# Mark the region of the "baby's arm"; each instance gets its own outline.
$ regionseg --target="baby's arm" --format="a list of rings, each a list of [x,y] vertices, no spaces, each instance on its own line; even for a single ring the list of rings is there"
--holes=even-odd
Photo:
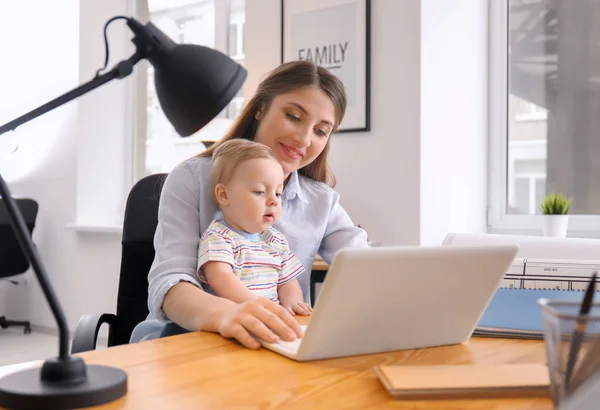
[[[233,301],[237,303],[242,303],[246,301],[259,298],[253,294],[233,272],[233,270],[230,264],[223,262],[217,262],[213,261],[205,263],[202,267],[204,274],[209,285],[215,292],[219,296]]]
[[[300,286],[296,278],[295,278],[278,287],[278,295],[281,305],[290,311],[291,314],[297,313],[303,315],[310,315],[312,309],[309,304],[305,303],[303,299],[303,294]]]

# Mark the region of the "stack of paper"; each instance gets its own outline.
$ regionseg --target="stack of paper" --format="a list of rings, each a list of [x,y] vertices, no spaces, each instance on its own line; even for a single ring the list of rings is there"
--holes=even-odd
[[[520,247],[518,254],[480,320],[473,334],[477,336],[539,339],[543,339],[542,318],[537,299],[544,298],[552,300],[581,301],[586,287],[593,272],[600,271],[600,262],[599,257],[600,241],[595,239],[561,238],[488,234],[448,234],[443,242],[445,246],[516,244]]]
[[[549,387],[550,383],[548,370],[546,366],[541,364],[507,364],[503,365],[452,365],[430,366],[406,365],[387,365],[376,367],[375,372],[384,386],[392,396],[398,399],[442,399],[465,398],[518,397],[548,397],[550,393]]]

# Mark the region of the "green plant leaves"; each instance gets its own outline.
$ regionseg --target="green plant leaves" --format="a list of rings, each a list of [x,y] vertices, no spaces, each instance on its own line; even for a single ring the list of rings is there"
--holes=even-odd
[[[548,215],[558,215],[567,214],[573,198],[567,198],[564,194],[551,193],[543,198],[541,206],[542,213]]]

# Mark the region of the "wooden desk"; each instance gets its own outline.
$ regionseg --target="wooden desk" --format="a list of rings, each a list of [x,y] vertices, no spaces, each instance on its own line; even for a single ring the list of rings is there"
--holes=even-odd
[[[312,266],[312,270],[313,272],[316,271],[326,272],[328,270],[329,266],[323,259],[322,259],[319,258],[315,259]]]
[[[311,300],[313,307],[316,300],[316,284],[323,282],[327,273],[329,266],[324,260],[319,257],[314,259],[311,271],[310,284],[310,290]]]
[[[81,354],[89,364],[102,364],[120,367],[128,373],[129,393],[117,401],[96,407],[103,410],[130,409],[279,409],[442,409],[446,410],[467,409],[554,409],[550,399],[538,398],[432,401],[396,401],[389,396],[372,370],[375,365],[395,363],[409,364],[528,363],[543,363],[545,359],[543,341],[472,338],[468,344],[300,363],[295,362],[265,349],[253,351],[241,347],[236,343],[211,333],[198,332],[146,342],[110,348]]]

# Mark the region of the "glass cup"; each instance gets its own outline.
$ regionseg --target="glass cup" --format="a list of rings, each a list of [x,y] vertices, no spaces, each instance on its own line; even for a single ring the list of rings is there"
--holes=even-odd
[[[588,315],[583,316],[579,314],[581,302],[560,300],[539,299],[537,302],[542,312],[543,328],[547,362],[550,380],[551,395],[553,403],[557,407],[568,397],[587,379],[600,370],[600,303],[593,303]],[[572,350],[578,354],[571,354]]]

